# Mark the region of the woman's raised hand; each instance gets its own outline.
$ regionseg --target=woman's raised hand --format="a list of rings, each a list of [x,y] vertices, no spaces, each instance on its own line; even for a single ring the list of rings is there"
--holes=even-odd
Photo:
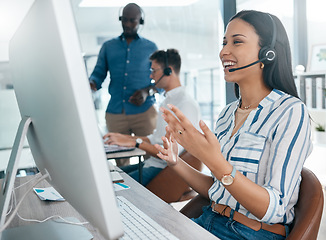
[[[160,145],[156,144],[154,145],[159,151],[160,152],[156,155],[160,158],[166,161],[169,166],[172,166],[177,164],[178,158],[178,146],[176,141],[173,137],[171,133],[167,130],[166,136],[162,136],[163,144],[163,149]]]
[[[222,156],[220,149],[220,145],[216,137],[202,120],[200,121],[199,125],[203,133],[199,132],[178,108],[173,105],[167,105],[171,111],[175,114],[175,116],[168,110],[164,108],[160,108],[163,114],[162,117],[168,123],[167,130],[179,144],[183,146],[188,152],[203,162],[208,167],[214,167],[210,164],[217,164],[216,159],[224,159],[218,156]]]

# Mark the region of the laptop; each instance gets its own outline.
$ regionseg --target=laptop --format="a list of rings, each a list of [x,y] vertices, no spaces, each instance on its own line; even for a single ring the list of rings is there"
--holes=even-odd
[[[127,151],[131,151],[135,149],[135,147],[128,147],[116,145],[112,145],[104,144],[104,147],[106,154],[113,153],[123,152]]]

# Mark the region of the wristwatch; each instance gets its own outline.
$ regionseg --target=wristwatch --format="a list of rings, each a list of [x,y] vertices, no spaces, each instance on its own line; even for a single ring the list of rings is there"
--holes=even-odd
[[[136,139],[136,143],[135,147],[138,148],[139,148],[139,145],[144,141],[140,138],[138,138]]]
[[[228,186],[232,184],[234,180],[236,172],[236,168],[233,167],[231,174],[227,174],[223,175],[223,177],[221,179],[221,183],[226,186]]]

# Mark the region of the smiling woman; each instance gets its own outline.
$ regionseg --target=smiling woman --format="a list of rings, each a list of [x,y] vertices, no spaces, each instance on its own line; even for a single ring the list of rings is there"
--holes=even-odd
[[[226,81],[235,83],[238,100],[226,106],[219,115],[214,135],[201,120],[200,124],[203,134],[196,130],[189,121],[177,107],[169,105],[170,110],[162,109],[163,117],[168,124],[167,133],[164,139],[164,148],[156,146],[160,152],[158,156],[163,159],[196,191],[210,200],[211,204],[204,209],[202,215],[194,221],[221,239],[285,239],[290,230],[290,225],[294,218],[294,206],[298,199],[300,176],[303,165],[312,148],[310,120],[307,108],[298,98],[292,75],[289,42],[283,25],[276,16],[263,12],[246,10],[238,13],[230,19],[223,40],[223,48],[219,54],[224,70]],[[193,170],[179,157],[175,147],[176,142],[183,146],[186,150],[201,161],[211,170],[212,176],[208,176]]]

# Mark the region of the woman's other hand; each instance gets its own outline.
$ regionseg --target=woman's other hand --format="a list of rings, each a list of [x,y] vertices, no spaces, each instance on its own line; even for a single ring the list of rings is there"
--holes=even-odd
[[[216,166],[217,159],[223,159],[220,149],[220,145],[214,133],[210,131],[206,124],[201,120],[199,125],[203,133],[199,132],[178,108],[172,105],[167,105],[171,111],[164,108],[159,108],[163,113],[162,118],[168,123],[167,130],[179,144],[183,146],[187,151],[200,160],[209,168],[215,168],[212,166]],[[172,112],[175,114],[173,116]]]

